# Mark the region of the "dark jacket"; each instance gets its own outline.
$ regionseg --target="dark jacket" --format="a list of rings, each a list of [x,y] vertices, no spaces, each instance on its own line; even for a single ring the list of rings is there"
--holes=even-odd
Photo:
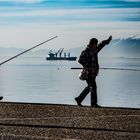
[[[106,40],[105,40],[98,44],[96,48],[92,48],[89,46],[87,46],[85,50],[83,50],[79,58],[78,62],[83,66],[84,70],[87,70],[89,74],[93,76],[97,76],[98,74],[99,69],[98,58],[98,54],[101,49],[106,45],[109,44],[110,40],[108,39]]]

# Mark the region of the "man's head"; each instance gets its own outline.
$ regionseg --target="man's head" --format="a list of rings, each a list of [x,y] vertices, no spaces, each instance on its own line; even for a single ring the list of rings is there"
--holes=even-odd
[[[92,38],[91,40],[90,38],[89,46],[92,47],[96,47],[98,43],[98,40],[96,38]]]

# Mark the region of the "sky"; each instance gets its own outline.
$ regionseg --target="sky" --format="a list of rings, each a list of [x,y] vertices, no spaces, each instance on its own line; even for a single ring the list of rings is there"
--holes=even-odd
[[[47,44],[43,45],[43,48],[74,48],[84,46],[88,43],[90,38],[95,37],[99,39],[99,41],[108,38],[109,35],[112,35],[114,39],[117,38],[126,38],[140,33],[140,0],[0,0],[0,47],[30,48],[31,47],[52,37],[57,35],[59,37]]]

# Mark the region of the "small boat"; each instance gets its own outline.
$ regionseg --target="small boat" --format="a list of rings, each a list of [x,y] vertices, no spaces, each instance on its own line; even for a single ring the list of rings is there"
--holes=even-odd
[[[77,57],[75,56],[76,57],[71,57],[70,55],[70,51],[67,55],[65,51],[64,53],[64,56],[62,56],[62,51],[63,53],[64,47],[63,49],[59,49],[58,52],[54,53],[53,53],[51,49],[49,53],[48,52],[48,57],[46,57],[46,60],[65,60],[72,61],[76,61]],[[59,56],[58,57],[58,55],[59,55]]]

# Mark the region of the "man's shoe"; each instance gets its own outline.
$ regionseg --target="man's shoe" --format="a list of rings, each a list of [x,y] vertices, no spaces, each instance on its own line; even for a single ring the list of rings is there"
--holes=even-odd
[[[78,97],[75,98],[75,99],[77,103],[77,105],[82,107],[82,105],[80,101],[79,102]]]
[[[4,99],[2,98],[4,97],[0,96],[0,100]]]
[[[101,106],[100,107],[97,103],[96,105],[91,105],[91,107],[100,108]]]

